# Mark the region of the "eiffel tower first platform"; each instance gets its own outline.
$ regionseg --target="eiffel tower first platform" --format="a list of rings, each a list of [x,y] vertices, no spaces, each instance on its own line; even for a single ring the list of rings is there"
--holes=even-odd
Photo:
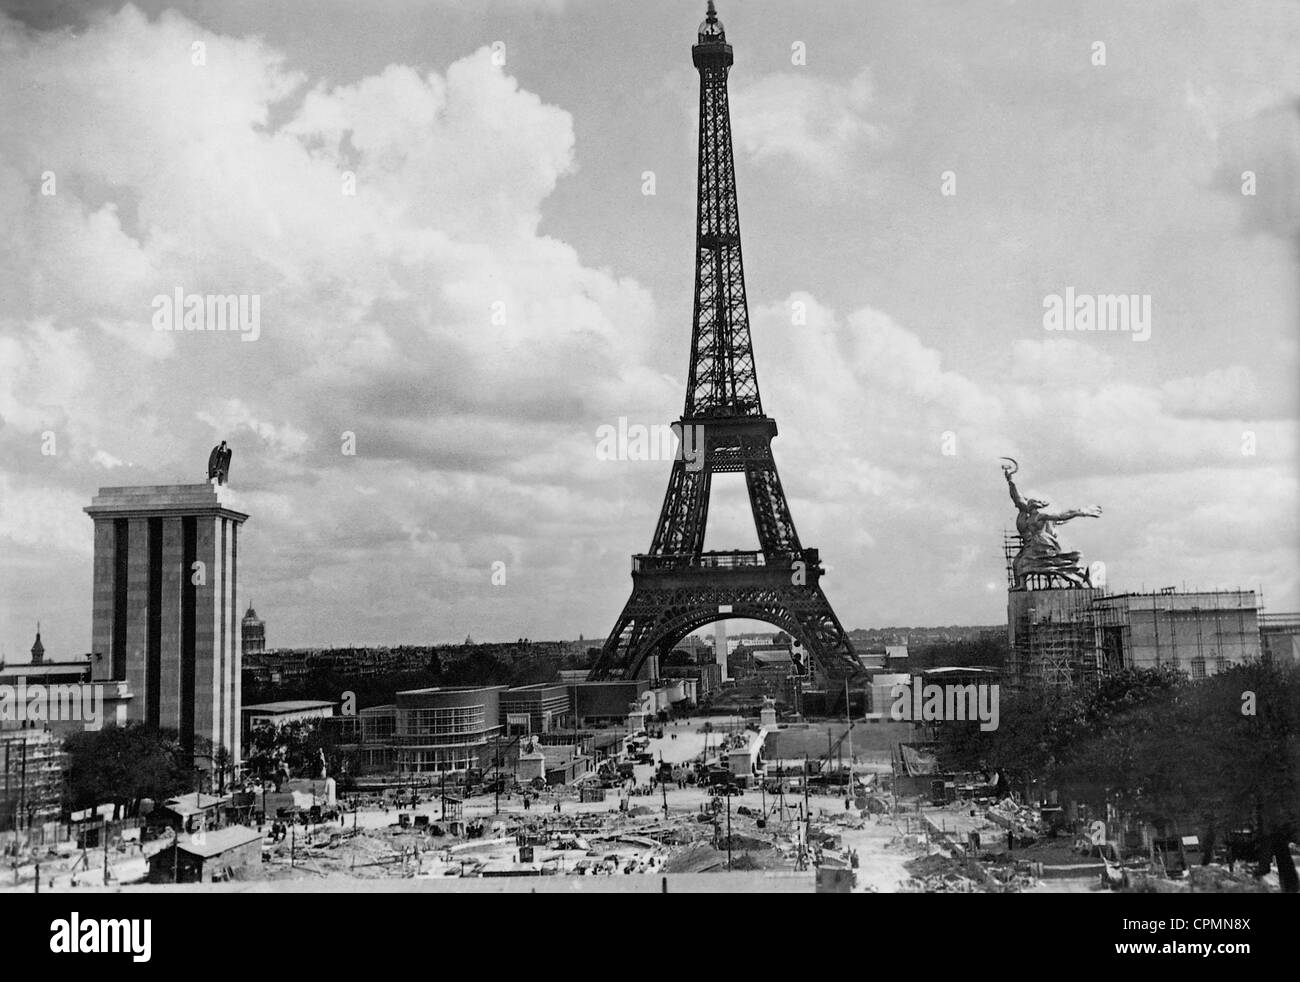
[[[632,557],[632,593],[605,644],[590,675],[591,679],[632,679],[648,675],[651,656],[667,655],[688,634],[711,622],[729,618],[762,620],[788,632],[815,661],[829,682],[837,683],[862,672],[850,641],[821,589],[822,568],[817,550],[801,546],[771,451],[777,423],[763,413],[752,351],[743,270],[727,84],[733,53],[711,0],[691,55],[700,76],[697,238],[691,362],[680,434],[694,433],[699,459],[676,458],[649,552]],[[756,551],[703,552],[712,477],[714,473],[744,473],[760,549]]]

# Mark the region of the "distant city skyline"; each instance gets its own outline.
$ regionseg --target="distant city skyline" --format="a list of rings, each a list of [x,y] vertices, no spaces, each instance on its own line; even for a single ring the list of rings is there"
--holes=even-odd
[[[280,644],[268,646],[265,653],[273,655],[280,651],[334,648],[338,649],[355,648],[447,647],[465,644],[465,638],[428,640],[373,640],[335,641],[316,644]],[[1004,624],[888,625],[878,627],[857,627],[845,628],[849,633],[926,632],[945,630],[972,631],[996,631],[1004,629]],[[545,643],[585,643],[598,648],[606,636],[601,634],[527,638],[528,642]],[[733,628],[737,621],[726,621],[728,639],[757,635],[774,635],[782,632],[777,628],[758,622],[748,622],[757,625],[741,629]],[[65,651],[45,658],[45,662],[71,662],[83,659],[87,653]],[[7,645],[0,660],[10,665],[18,665],[30,659],[26,652],[10,653]],[[518,638],[475,638],[470,635],[474,645],[506,645],[517,643]],[[696,632],[702,643],[712,643],[700,633]],[[712,626],[705,631],[712,633]]]
[[[38,619],[52,661],[86,653],[91,643],[92,525],[82,509],[102,487],[203,482],[209,450],[224,439],[233,450],[229,486],[251,518],[240,534],[240,611],[254,598],[273,647],[344,646],[368,639],[605,638],[629,592],[630,556],[648,547],[669,463],[599,452],[602,427],[668,425],[681,413],[690,340],[697,89],[690,53],[704,0],[633,5],[581,0],[353,4],[324,0],[319,18],[256,2],[0,0],[0,213],[15,247],[0,251],[0,632],[5,652],[24,658]],[[857,3],[719,2],[736,60],[730,86],[750,319],[764,408],[782,427],[772,446],[801,540],[821,549],[827,595],[847,630],[889,624],[993,624],[1006,620],[1002,532],[1015,524],[998,458],[1016,457],[1024,489],[1064,506],[1102,505],[1102,518],[1063,527],[1061,539],[1088,564],[1103,562],[1111,589],[1258,589],[1265,611],[1300,611],[1297,360],[1300,277],[1300,6],[1290,3]],[[1049,330],[1043,312],[1069,295],[1149,299],[1150,335]],[[260,321],[255,332],[156,330],[155,313],[178,293],[234,298]],[[754,548],[743,483],[716,482],[706,549]]]

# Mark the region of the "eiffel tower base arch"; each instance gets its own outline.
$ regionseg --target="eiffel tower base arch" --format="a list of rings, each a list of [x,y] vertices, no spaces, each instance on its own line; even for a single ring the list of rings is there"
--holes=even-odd
[[[752,619],[772,624],[795,638],[827,677],[838,680],[862,674],[851,644],[818,583],[820,571],[815,550],[808,549],[784,564],[751,565],[753,553],[704,554],[701,565],[683,569],[634,569],[632,594],[604,645],[591,677],[595,679],[633,679],[647,675],[651,655],[666,656],[686,635],[721,619]],[[655,556],[637,556],[640,565],[653,567]],[[795,558],[804,560],[799,576],[792,572]]]

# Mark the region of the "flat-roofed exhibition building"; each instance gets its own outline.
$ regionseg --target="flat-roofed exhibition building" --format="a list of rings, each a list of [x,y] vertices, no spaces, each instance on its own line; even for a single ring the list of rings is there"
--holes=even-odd
[[[483,751],[502,732],[500,700],[507,687],[498,685],[433,687],[400,691],[396,695],[396,740],[398,765],[401,770],[411,772],[463,770],[478,765]]]
[[[235,507],[235,496],[226,484],[195,484],[101,488],[85,511],[94,521],[92,644],[91,681],[126,681],[129,694],[127,719],[177,731],[187,751],[213,754],[223,746],[237,762],[241,753],[241,619],[237,609],[238,529],[249,516]],[[212,761],[196,760],[203,767]]]

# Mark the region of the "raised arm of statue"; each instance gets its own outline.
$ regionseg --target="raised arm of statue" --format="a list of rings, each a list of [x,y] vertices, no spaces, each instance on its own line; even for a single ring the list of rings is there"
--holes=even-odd
[[[1020,494],[1012,478],[1012,473],[1004,468],[1004,474],[1006,478],[1011,498],[1017,509],[1023,512],[1029,510],[1029,506]]]
[[[1102,510],[1100,506],[1092,506],[1082,509],[1071,509],[1057,513],[1040,512],[1041,517],[1057,523],[1066,522],[1072,519],[1082,517],[1100,517]]]

